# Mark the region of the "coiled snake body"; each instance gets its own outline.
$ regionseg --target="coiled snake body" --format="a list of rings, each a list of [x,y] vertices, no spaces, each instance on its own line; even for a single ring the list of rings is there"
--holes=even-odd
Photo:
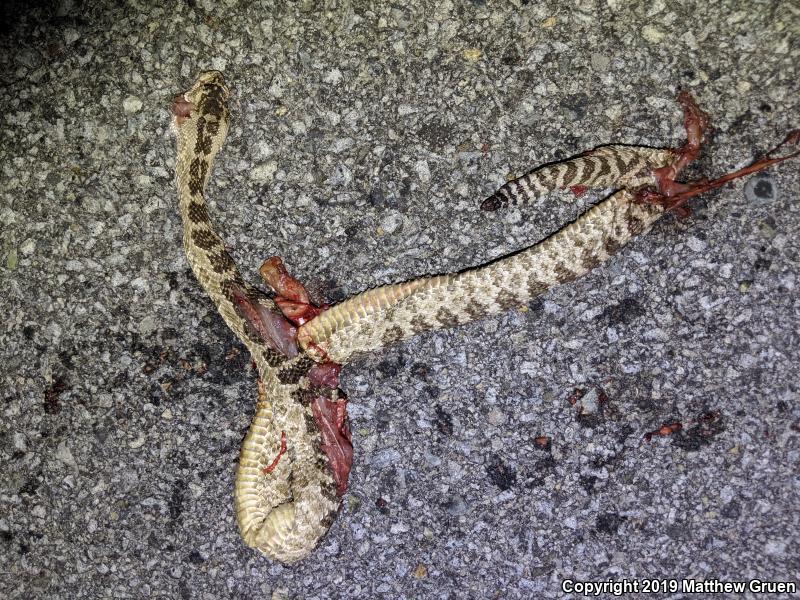
[[[657,201],[642,202],[638,191],[649,185],[662,194],[669,187],[677,199],[685,189],[674,189],[674,177],[697,153],[699,137],[680,150],[627,146],[606,146],[568,161],[544,167],[506,185],[482,205],[489,211],[510,202],[523,202],[556,188],[613,186],[622,188],[555,234],[524,251],[479,268],[372,289],[320,313],[312,311],[308,323],[298,318],[297,327],[287,320],[279,298],[272,298],[245,282],[208,217],[204,193],[215,158],[225,140],[229,118],[227,103],[229,92],[219,71],[203,72],[190,90],[175,97],[173,127],[177,137],[176,176],[184,229],[184,247],[190,266],[231,330],[249,349],[260,376],[257,410],[243,444],[236,477],[235,502],[238,525],[244,542],[272,558],[288,564],[308,555],[331,526],[347,484],[352,455],[343,394],[338,390],[335,363],[344,364],[358,353],[373,350],[424,331],[461,324],[525,304],[554,285],[571,281],[607,260],[637,235],[649,229],[670,207],[678,210],[686,199],[668,204],[660,194]],[[706,117],[687,100],[687,131],[701,137]]]

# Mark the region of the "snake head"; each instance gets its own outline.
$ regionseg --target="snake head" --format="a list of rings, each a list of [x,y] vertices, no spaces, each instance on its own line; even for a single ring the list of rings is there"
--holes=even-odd
[[[214,96],[215,100],[225,105],[230,96],[230,89],[226,86],[223,74],[219,71],[209,70],[201,73],[191,88],[183,94],[186,100],[198,106],[205,98]]]
[[[217,121],[227,123],[228,113],[227,102],[230,95],[230,90],[226,85],[222,73],[218,71],[203,71],[190,89],[174,96],[172,110],[174,117],[173,125],[179,130],[186,121],[191,118],[192,113],[198,111],[209,121]]]

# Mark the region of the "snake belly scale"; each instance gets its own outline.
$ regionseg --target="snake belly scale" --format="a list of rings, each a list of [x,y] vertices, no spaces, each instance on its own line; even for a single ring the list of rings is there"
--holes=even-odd
[[[334,520],[344,492],[352,454],[347,456],[348,432],[341,416],[345,401],[340,390],[313,381],[312,372],[317,364],[328,360],[342,365],[359,353],[375,350],[424,331],[458,325],[521,306],[553,286],[571,281],[606,261],[637,235],[646,232],[666,211],[662,205],[637,201],[637,189],[658,184],[656,170],[669,168],[682,154],[677,150],[632,146],[605,146],[568,161],[547,165],[505,185],[483,204],[490,208],[526,201],[557,188],[614,186],[620,189],[556,233],[525,250],[485,265],[456,273],[418,279],[368,290],[331,308],[295,328],[269,295],[246,283],[210,220],[204,195],[215,159],[224,142],[229,124],[228,89],[220,72],[204,71],[189,90],[175,97],[172,126],[177,138],[176,175],[186,257],[196,277],[227,324],[251,353],[259,374],[259,392],[255,415],[242,447],[235,483],[235,505],[239,530],[246,544],[283,563],[292,563],[310,554]],[[344,448],[345,471],[333,466],[330,449],[332,438]],[[338,413],[340,417],[320,417],[326,409]]]

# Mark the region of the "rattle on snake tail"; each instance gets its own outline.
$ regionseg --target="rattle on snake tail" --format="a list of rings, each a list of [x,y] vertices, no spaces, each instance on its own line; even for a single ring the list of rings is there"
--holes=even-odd
[[[257,410],[243,444],[235,482],[235,504],[239,530],[246,544],[283,563],[293,563],[312,552],[334,520],[347,484],[353,453],[346,413],[346,397],[338,387],[339,367],[358,353],[374,350],[424,331],[457,325],[523,305],[555,285],[571,281],[607,260],[638,234],[645,232],[667,211],[686,216],[688,198],[798,154],[766,159],[716,180],[683,185],[674,180],[683,168],[698,156],[707,118],[686,92],[681,94],[688,140],[679,150],[631,146],[605,146],[564,162],[548,165],[505,185],[481,205],[484,210],[494,210],[559,188],[616,187],[620,189],[553,235],[523,251],[488,264],[457,273],[422,278],[369,290],[330,308],[312,304],[303,286],[289,275],[278,257],[266,261],[260,271],[273,293],[268,294],[246,283],[210,221],[204,195],[216,155],[223,145],[229,124],[228,89],[220,72],[202,72],[190,90],[174,97],[172,126],[177,138],[176,178],[184,230],[184,248],[191,268],[228,326],[250,351],[259,374]],[[786,143],[800,142],[800,131],[788,135]]]

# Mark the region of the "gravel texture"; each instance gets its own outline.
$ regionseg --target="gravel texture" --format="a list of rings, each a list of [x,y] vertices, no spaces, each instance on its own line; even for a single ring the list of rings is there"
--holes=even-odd
[[[200,69],[220,68],[234,88],[231,132],[209,190],[213,217],[244,272],[254,280],[261,261],[277,253],[318,298],[335,301],[377,284],[473,266],[533,243],[580,213],[596,196],[569,203],[557,196],[528,209],[487,216],[477,204],[510,176],[608,142],[673,146],[683,141],[677,90],[689,89],[712,116],[715,130],[691,176],[710,176],[746,164],[799,125],[800,11],[789,2],[462,2],[417,0],[372,8],[306,0],[269,8],[236,0],[103,3],[64,0],[27,11],[6,4],[0,53],[0,311],[0,398],[0,596],[7,598],[557,598],[562,580],[662,578],[799,580],[800,430],[798,367],[799,162],[783,163],[749,186],[740,181],[705,196],[685,222],[668,217],[605,266],[519,311],[450,331],[432,333],[364,358],[344,369],[357,455],[342,513],[313,557],[287,569],[244,547],[236,530],[232,501],[234,468],[254,404],[255,380],[246,355],[187,269],[173,180],[174,144],[169,129],[171,96],[189,86]],[[683,430],[647,441],[644,434],[677,421]]]

